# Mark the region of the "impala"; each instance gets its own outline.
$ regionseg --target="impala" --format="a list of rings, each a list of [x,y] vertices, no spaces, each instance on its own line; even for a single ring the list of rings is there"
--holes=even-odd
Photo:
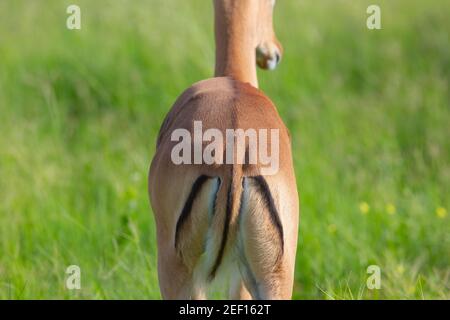
[[[298,196],[292,160],[290,136],[273,103],[258,89],[256,64],[264,69],[273,69],[280,61],[282,50],[273,30],[272,17],[275,0],[214,0],[216,54],[215,77],[194,84],[179,97],[163,122],[157,140],[156,152],[150,168],[149,179],[149,193],[157,227],[158,273],[162,297],[166,299],[205,299],[211,284],[222,277],[229,281],[229,297],[233,299],[290,299],[292,294],[298,229]],[[244,152],[237,152],[235,143],[231,149],[226,143],[214,152],[214,158],[221,161],[196,164],[174,163],[171,154],[178,142],[172,139],[172,132],[182,128],[194,136],[194,124],[200,120],[204,130],[215,129],[225,134],[227,130],[278,130],[279,136],[276,148],[271,146],[271,138],[266,139],[272,152],[279,152],[278,170],[268,175],[262,174],[264,165],[259,157],[256,161],[248,161],[251,146],[247,141]],[[223,161],[232,154],[234,161]]]

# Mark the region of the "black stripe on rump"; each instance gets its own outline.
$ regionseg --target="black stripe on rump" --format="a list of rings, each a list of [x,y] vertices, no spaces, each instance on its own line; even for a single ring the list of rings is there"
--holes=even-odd
[[[210,273],[209,278],[210,280],[214,279],[216,273],[218,268],[220,265],[223,257],[226,244],[228,236],[229,225],[230,223],[232,211],[232,206],[234,195],[232,189],[232,185],[230,182],[230,186],[228,190],[225,217],[224,226],[222,235],[222,239],[218,255],[217,254],[216,260],[212,269]]]
[[[267,182],[263,176],[254,176],[252,177],[248,177],[255,181],[258,187],[258,191],[259,191],[269,211],[271,221],[275,227],[279,235],[281,243],[281,253],[284,254],[284,234],[278,211],[275,205],[269,186]]]
[[[185,223],[191,212],[194,201],[199,192],[200,192],[203,185],[210,177],[205,175],[201,175],[195,181],[190,192],[183,208],[177,222],[175,236],[175,248],[178,248],[179,234],[184,223]]]

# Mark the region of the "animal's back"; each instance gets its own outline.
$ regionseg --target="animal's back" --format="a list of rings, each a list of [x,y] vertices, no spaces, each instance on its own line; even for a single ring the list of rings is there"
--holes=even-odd
[[[262,128],[277,128],[283,131],[281,134],[287,134],[287,130],[283,123],[279,117],[275,107],[271,101],[263,92],[247,83],[240,82],[229,77],[218,77],[201,81],[194,84],[186,90],[183,93],[177,100],[165,119],[161,127],[157,145],[159,146],[163,139],[170,139],[170,133],[175,129],[180,128],[193,129],[193,121],[202,120],[204,130],[208,129],[208,127],[221,129],[234,129],[239,128],[244,129],[247,127],[255,129]]]
[[[289,194],[288,188],[296,190],[295,180],[291,173],[293,169],[291,160],[289,135],[272,102],[259,90],[248,84],[226,77],[222,77],[201,81],[188,88],[177,100],[162,124],[158,138],[156,154],[151,166],[149,181],[150,195],[158,228],[158,240],[160,248],[166,246],[168,251],[158,253],[172,255],[173,259],[184,265],[187,273],[194,273],[202,276],[194,276],[195,281],[204,283],[209,278],[214,278],[224,259],[234,253],[236,259],[245,261],[243,269],[249,279],[253,279],[265,271],[252,270],[259,262],[254,260],[262,257],[270,270],[276,262],[273,258],[282,255],[283,233],[281,222],[292,218],[283,216],[285,209],[274,212],[273,208],[284,205],[293,207],[298,212],[297,198],[287,199],[283,205],[283,194]],[[226,129],[261,130],[279,129],[279,171],[273,176],[280,176],[268,191],[270,199],[260,195],[259,188],[264,188],[257,179],[261,174],[261,163],[226,164]],[[201,121],[202,133],[209,129],[216,129],[223,133],[223,163],[207,165],[194,163],[194,156],[191,157],[192,164],[175,164],[172,160],[172,150],[180,142],[171,140],[172,132],[177,129],[185,129],[194,138],[194,121]],[[258,247],[261,243],[253,244],[240,236],[239,228],[246,228],[240,233],[254,236],[258,233],[260,240],[267,243],[266,254]],[[239,212],[246,210],[252,214],[244,215],[242,226],[238,228]],[[259,252],[260,257],[252,258],[252,253],[246,254],[247,250]],[[205,147],[211,142],[203,141],[201,146]],[[263,202],[269,203],[267,207],[260,207]],[[248,159],[248,144],[244,161]],[[189,216],[183,217],[187,210]],[[188,203],[192,197],[196,199]]]

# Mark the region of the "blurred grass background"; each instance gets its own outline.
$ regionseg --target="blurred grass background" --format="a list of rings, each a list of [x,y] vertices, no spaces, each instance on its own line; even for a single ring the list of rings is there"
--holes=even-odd
[[[92,298],[99,299],[160,298],[156,270],[155,230],[147,196],[147,171],[155,146],[156,135],[163,118],[178,95],[192,83],[212,76],[214,59],[212,2],[203,0],[177,1],[160,0],[106,1],[1,0],[0,10],[0,299],[57,298]],[[293,147],[301,204],[301,221],[294,298],[338,299],[450,298],[449,232],[450,184],[450,42],[450,2],[443,0],[378,0],[382,13],[382,31],[369,31],[366,26],[368,0],[278,1],[275,13],[275,27],[285,50],[283,62],[275,72],[259,72],[261,87],[276,104],[293,137]],[[82,289],[76,292],[65,289],[66,267],[73,264],[80,265],[82,273]],[[74,2],[82,9],[82,31],[66,30],[66,7]],[[381,266],[382,290],[366,290],[366,268],[372,264]]]

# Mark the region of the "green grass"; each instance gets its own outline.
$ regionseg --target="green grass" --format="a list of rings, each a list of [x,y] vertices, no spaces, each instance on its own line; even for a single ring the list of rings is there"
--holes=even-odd
[[[0,3],[0,299],[83,298],[105,299],[160,298],[156,270],[155,228],[147,196],[147,173],[160,123],[177,96],[192,83],[212,76],[214,56],[211,1],[138,0],[130,1],[63,1],[5,0]],[[439,217],[436,213],[438,206],[450,210],[450,42],[450,2],[443,0],[421,1],[400,0],[378,1],[382,9],[382,31],[369,31],[365,26],[367,0],[311,1],[278,1],[274,25],[285,48],[283,62],[275,72],[259,72],[260,86],[276,104],[293,137],[294,157],[301,204],[301,222],[296,269],[295,298],[343,299],[450,298],[450,216]],[[66,7],[74,2],[82,8],[82,31],[70,31],[65,28]],[[76,292],[65,289],[66,267],[72,264],[80,265],[82,272],[82,289]],[[380,266],[382,274],[382,290],[366,290],[366,267],[372,264]],[[364,216],[358,208],[365,201],[371,209]],[[391,202],[396,208],[396,214],[389,215],[385,207]]]

